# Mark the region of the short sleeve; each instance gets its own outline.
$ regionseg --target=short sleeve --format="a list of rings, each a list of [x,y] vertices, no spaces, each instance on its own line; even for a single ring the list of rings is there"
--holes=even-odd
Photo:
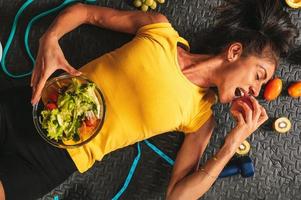
[[[174,29],[170,23],[164,22],[163,23],[159,23],[149,24],[142,27],[137,31],[136,37],[139,38],[146,38],[159,43],[160,45],[165,46],[169,46],[174,45],[175,42],[179,42],[186,46],[189,50],[189,43],[183,38],[179,36],[178,32]]]
[[[217,96],[212,90],[208,90],[208,92],[204,96],[201,101],[200,103],[199,110],[189,121],[186,125],[183,125],[180,130],[186,134],[195,132],[202,127],[205,123],[205,122],[209,120],[213,113],[211,106],[217,102]]]

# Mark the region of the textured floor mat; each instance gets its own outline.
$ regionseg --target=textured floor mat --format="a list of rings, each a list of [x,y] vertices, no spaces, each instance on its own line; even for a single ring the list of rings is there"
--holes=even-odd
[[[291,57],[295,64],[291,64],[286,60],[282,60],[276,74],[284,80],[285,88],[280,98],[270,103],[261,102],[267,110],[271,119],[249,139],[252,147],[250,155],[254,161],[256,170],[254,178],[243,179],[239,176],[218,180],[202,199],[207,200],[258,199],[272,200],[301,199],[301,99],[293,100],[285,93],[288,84],[301,78],[300,52]],[[107,155],[102,162],[96,163],[92,169],[83,174],[75,173],[66,181],[42,198],[52,200],[54,195],[58,195],[59,199],[86,200],[111,199],[122,185],[136,153],[136,146],[131,146]],[[60,42],[67,58],[73,66],[81,66],[90,60],[118,47],[131,39],[132,36],[101,29],[90,26],[83,26],[64,37]],[[214,14],[213,7],[219,4],[223,1],[209,0],[169,0],[164,4],[159,6],[158,10],[166,15],[181,35],[190,41],[193,50],[198,48],[198,33],[214,24]],[[165,192],[171,172],[171,167],[144,144],[142,144],[142,157],[132,181],[128,189],[121,198],[130,200],[139,199],[164,199]],[[34,2],[21,18],[16,37],[9,53],[7,61],[10,70],[14,72],[27,71],[31,69],[30,63],[25,54],[22,38],[23,39],[25,25],[33,15],[58,4],[61,1],[46,0]],[[229,115],[227,105],[215,105],[214,110],[218,125],[202,160],[203,162],[217,150],[222,142],[225,135],[233,125],[233,121]],[[15,0],[0,0],[0,40],[4,43],[7,39],[14,15],[23,2]],[[174,159],[184,136],[179,133],[168,133],[150,140]],[[37,52],[38,40],[55,16],[49,16],[33,26],[30,36],[30,42],[33,52]],[[273,119],[281,116],[288,116],[293,123],[293,129],[289,134],[280,135],[270,130]],[[0,72],[0,90],[18,85],[28,84],[29,78],[18,80],[11,79]],[[97,4],[111,7],[125,9],[133,9],[126,0],[99,0]],[[300,28],[301,22],[301,11],[289,10],[294,21]],[[297,43],[301,44],[300,36]]]

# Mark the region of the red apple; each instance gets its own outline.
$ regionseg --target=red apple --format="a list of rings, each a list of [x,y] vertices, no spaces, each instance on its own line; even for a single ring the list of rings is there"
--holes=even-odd
[[[252,111],[254,108],[249,96],[243,96],[238,98],[234,100],[233,100],[231,108],[231,110],[240,112],[241,113],[242,113],[244,118],[246,117],[245,114],[244,109],[237,103],[239,102],[243,102],[247,104]]]

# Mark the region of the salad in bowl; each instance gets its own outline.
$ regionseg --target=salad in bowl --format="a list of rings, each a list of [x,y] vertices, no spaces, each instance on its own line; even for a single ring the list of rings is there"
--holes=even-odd
[[[42,96],[40,102],[33,107],[33,120],[38,132],[46,141],[55,146],[64,148],[73,147],[77,147],[87,143],[99,133],[104,121],[105,113],[105,107],[104,98],[101,92],[94,82],[83,76],[62,75],[47,82],[42,92]]]

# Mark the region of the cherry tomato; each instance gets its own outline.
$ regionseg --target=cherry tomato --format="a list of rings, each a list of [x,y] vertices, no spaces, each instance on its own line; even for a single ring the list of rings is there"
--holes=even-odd
[[[280,95],[282,88],[282,80],[278,78],[273,78],[275,79],[270,80],[267,84],[265,88],[264,94],[264,98],[268,101],[274,100]]]
[[[97,123],[97,118],[95,117],[93,117],[89,119],[86,118],[85,120],[86,126],[87,126],[91,127],[96,125]]]
[[[294,83],[293,84],[289,86],[288,91],[289,95],[292,97],[296,98],[301,97],[301,81]]]
[[[47,105],[46,103],[46,107],[48,110],[52,110],[57,108],[57,105],[54,103],[48,103]]]
[[[55,93],[51,93],[48,97],[48,98],[51,102],[55,102],[56,103],[58,99],[58,94],[54,92]]]
[[[79,129],[78,130],[80,134],[80,135],[85,134],[87,133],[87,129],[85,121],[83,121]]]

